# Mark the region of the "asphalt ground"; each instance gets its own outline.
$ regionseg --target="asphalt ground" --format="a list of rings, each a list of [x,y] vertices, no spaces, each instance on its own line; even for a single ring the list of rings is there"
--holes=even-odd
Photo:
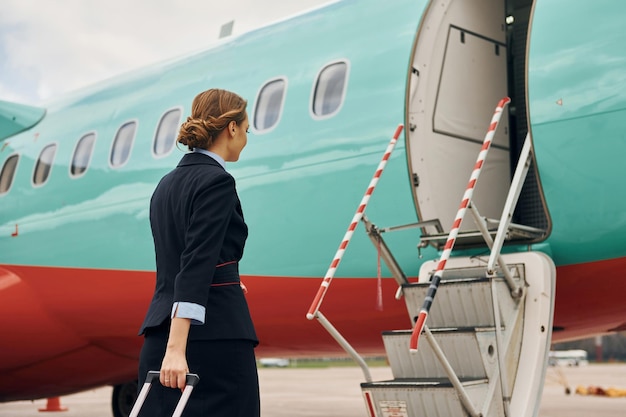
[[[368,417],[359,384],[365,380],[359,367],[331,367],[322,368],[259,368],[262,417],[302,417],[315,416]],[[626,417],[626,396],[614,397],[575,394],[577,387],[599,387],[605,389],[614,388],[626,390],[626,364],[592,364],[586,366],[548,369],[539,412],[539,417]],[[0,404],[0,417],[35,417],[50,416],[73,417],[112,417],[110,406],[111,386],[61,397],[61,405],[67,407],[67,412],[43,413],[37,410],[46,406],[46,400],[26,401]],[[373,381],[391,379],[391,369],[384,367],[370,367]],[[565,393],[565,387],[570,387],[571,395]]]

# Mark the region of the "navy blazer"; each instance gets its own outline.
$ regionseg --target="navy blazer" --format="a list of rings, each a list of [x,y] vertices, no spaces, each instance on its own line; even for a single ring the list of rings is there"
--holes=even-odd
[[[154,296],[140,330],[142,335],[147,328],[169,325],[173,302],[190,302],[204,306],[206,310],[205,324],[192,324],[188,340],[232,339],[246,339],[258,342],[245,297],[239,283],[238,262],[242,256],[248,232],[235,186],[235,180],[219,163],[209,156],[199,153],[187,153],[181,160],[175,169],[163,177],[153,193],[150,204],[150,220],[155,248],[157,272]]]

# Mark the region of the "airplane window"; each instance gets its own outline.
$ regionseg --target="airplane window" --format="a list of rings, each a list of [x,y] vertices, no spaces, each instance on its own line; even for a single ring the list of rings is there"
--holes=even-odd
[[[78,142],[75,149],[70,170],[71,176],[76,177],[83,175],[87,169],[91,159],[96,137],[95,133],[90,133],[83,136]]]
[[[173,148],[177,138],[180,125],[181,116],[182,112],[181,109],[173,109],[164,114],[159,123],[153,144],[153,151],[155,156],[160,156],[168,154]]]
[[[260,91],[257,97],[254,115],[254,130],[261,131],[269,130],[276,125],[281,114],[286,88],[286,79],[275,79],[265,84]]]
[[[110,155],[110,163],[112,167],[116,168],[125,164],[129,158],[135,135],[137,123],[133,121],[124,124],[117,132]]]
[[[47,180],[49,176],[57,149],[57,144],[50,144],[45,147],[41,152],[37,161],[34,172],[33,177],[33,181],[34,185],[40,185],[44,184]]]
[[[346,82],[348,71],[348,63],[343,61],[328,65],[322,69],[318,76],[313,95],[312,109],[315,116],[329,116],[337,112],[344,100],[347,83]]]
[[[12,184],[17,164],[19,157],[16,153],[7,159],[4,164],[0,173],[0,195],[7,193],[10,188]]]

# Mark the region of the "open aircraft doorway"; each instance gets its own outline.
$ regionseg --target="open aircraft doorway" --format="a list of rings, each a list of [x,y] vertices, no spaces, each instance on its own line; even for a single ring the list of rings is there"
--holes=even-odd
[[[521,148],[528,130],[526,92],[526,45],[532,1],[474,0],[431,1],[423,17],[415,42],[407,92],[407,148],[414,198],[420,220],[432,224],[423,228],[422,245],[431,244],[439,248],[443,245],[467,182],[467,177],[462,174],[470,171],[483,144],[483,137],[496,104],[504,97],[511,97],[512,101],[505,111],[492,143],[473,197],[473,202],[488,221],[491,230],[495,230],[502,211]],[[513,222],[518,228],[513,227],[507,241],[530,243],[545,239],[549,230],[549,219],[533,163],[528,175]],[[469,221],[464,223],[457,247],[470,246],[483,243],[475,225]]]

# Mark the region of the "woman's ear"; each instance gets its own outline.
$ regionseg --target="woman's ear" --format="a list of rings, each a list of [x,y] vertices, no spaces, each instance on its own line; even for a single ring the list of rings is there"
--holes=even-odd
[[[234,136],[236,132],[235,127],[236,129],[236,123],[235,121],[231,121],[228,126],[229,132],[230,134]]]

